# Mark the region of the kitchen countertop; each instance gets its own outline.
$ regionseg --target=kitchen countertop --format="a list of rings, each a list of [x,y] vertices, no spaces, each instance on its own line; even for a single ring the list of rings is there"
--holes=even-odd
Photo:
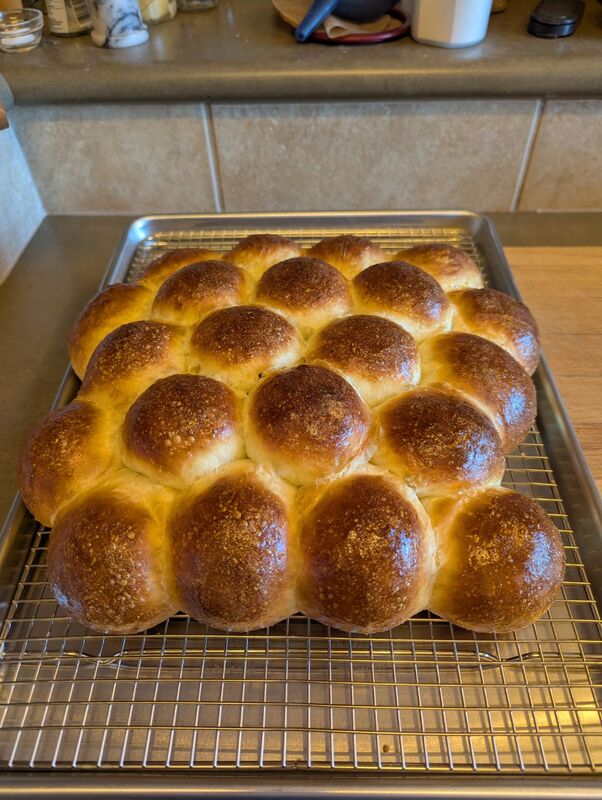
[[[537,0],[510,0],[507,11],[493,16],[486,41],[471,48],[452,50],[418,45],[408,38],[371,47],[332,46],[319,44],[296,45],[289,27],[277,17],[268,0],[220,0],[217,8],[206,13],[178,14],[174,21],[151,28],[150,41],[137,47],[114,51],[93,47],[89,36],[68,39],[46,36],[38,49],[26,54],[0,54],[0,75],[4,76],[18,104],[86,102],[159,102],[221,100],[353,99],[468,96],[579,97],[602,95],[602,6],[588,1],[583,21],[576,34],[563,40],[543,40],[526,33],[527,18]]]
[[[47,217],[0,290],[0,359],[2,424],[0,428],[0,521],[5,517],[16,490],[16,464],[21,443],[27,431],[49,409],[68,362],[67,339],[73,321],[85,303],[95,293],[118,241],[130,219],[122,216]],[[598,485],[602,487],[602,415],[598,400],[602,391],[602,213],[570,214],[490,214],[496,224],[522,294],[539,321],[545,351]]]

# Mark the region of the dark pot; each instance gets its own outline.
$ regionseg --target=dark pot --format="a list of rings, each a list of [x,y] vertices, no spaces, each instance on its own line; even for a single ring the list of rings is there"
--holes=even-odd
[[[389,12],[399,0],[315,0],[295,32],[296,39],[302,42],[307,40],[321,23],[332,13],[340,17],[357,22],[365,22],[373,20]]]

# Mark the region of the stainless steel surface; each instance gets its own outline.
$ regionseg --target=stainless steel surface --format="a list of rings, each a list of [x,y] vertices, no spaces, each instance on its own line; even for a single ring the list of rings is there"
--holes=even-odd
[[[545,783],[545,796],[594,796],[602,787],[596,780],[602,772],[602,624],[600,613],[602,534],[600,503],[544,364],[536,376],[540,401],[539,426],[508,459],[504,484],[537,499],[559,528],[566,549],[567,573],[560,597],[540,622],[514,635],[471,634],[424,613],[389,633],[368,637],[342,634],[298,615],[265,631],[224,636],[179,614],[147,633],[128,637],[102,637],[72,622],[59,611],[46,585],[45,558],[49,532],[35,526],[17,503],[4,529],[2,542],[11,542],[12,564],[2,561],[3,597],[14,591],[1,635],[0,767],[10,773],[0,788],[9,794],[19,784],[32,793],[69,787],[90,793],[88,771],[125,775],[122,783],[111,783],[113,794],[145,792],[152,782],[138,770],[161,769],[162,790],[169,794],[185,787],[212,794],[233,768],[239,770],[238,786],[248,792],[335,793],[342,790],[335,777],[350,768],[363,776],[355,791],[375,796],[403,790],[425,796],[435,793],[435,784],[419,784],[421,776],[441,777],[436,794],[459,791],[472,796],[479,776],[507,777],[511,783],[478,783],[480,796],[530,795],[543,789],[514,777],[573,777],[569,782]],[[349,229],[371,237],[390,252],[417,241],[447,241],[463,247],[479,261],[491,285],[516,293],[501,250],[485,219],[453,212],[448,214],[287,215],[151,218],[135,222],[122,242],[106,280],[134,279],[151,259],[167,250],[196,243],[222,252],[246,233],[276,228],[307,245],[326,235]],[[15,773],[19,770],[67,770],[47,780]],[[56,401],[60,404],[70,399],[78,384],[68,376]],[[272,783],[254,787],[259,773]]]

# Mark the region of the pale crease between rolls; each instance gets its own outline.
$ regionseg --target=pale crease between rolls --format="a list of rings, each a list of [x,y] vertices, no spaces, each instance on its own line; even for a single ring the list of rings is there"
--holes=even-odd
[[[304,252],[296,242],[275,234],[258,234],[241,241],[225,255],[197,248],[175,251],[155,261],[136,285],[112,285],[89,303],[74,326],[69,347],[75,371],[83,380],[80,395],[65,408],[50,414],[31,432],[23,448],[19,479],[25,502],[39,521],[52,526],[48,576],[57,600],[74,619],[99,630],[123,634],[146,629],[178,610],[219,629],[247,630],[272,624],[298,611],[343,630],[367,633],[391,628],[424,608],[473,630],[504,631],[526,626],[543,614],[556,595],[565,567],[560,535],[534,501],[500,488],[505,453],[523,439],[535,417],[535,392],[530,377],[540,355],[536,323],[524,305],[483,286],[479,269],[469,256],[447,245],[412,247],[390,258],[370,240],[349,235],[323,240]]]

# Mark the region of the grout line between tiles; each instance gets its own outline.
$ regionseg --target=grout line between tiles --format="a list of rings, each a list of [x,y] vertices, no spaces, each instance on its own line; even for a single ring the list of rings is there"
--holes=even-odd
[[[202,117],[208,151],[210,175],[214,198],[215,210],[220,213],[224,211],[224,202],[219,165],[219,160],[211,107],[209,104],[202,104]]]
[[[533,117],[517,178],[515,190],[511,205],[511,212],[518,211],[525,184],[527,174],[530,164],[538,135],[545,106],[545,101],[538,99],[535,106]]]

